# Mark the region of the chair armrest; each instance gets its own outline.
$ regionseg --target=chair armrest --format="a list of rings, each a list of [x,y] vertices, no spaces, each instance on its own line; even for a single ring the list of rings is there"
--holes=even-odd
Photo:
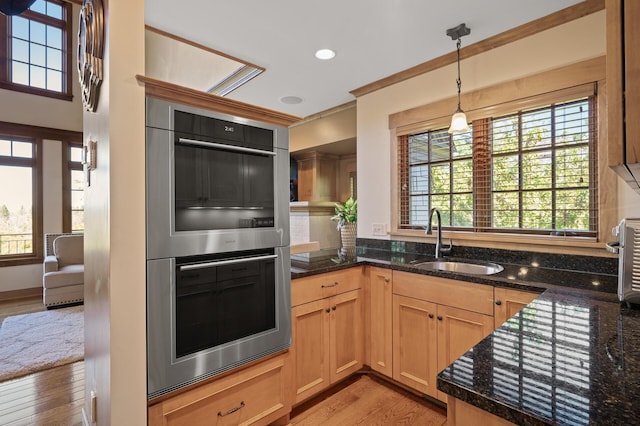
[[[56,256],[51,255],[45,257],[43,265],[43,271],[44,273],[56,271],[58,270],[58,261],[56,257]]]

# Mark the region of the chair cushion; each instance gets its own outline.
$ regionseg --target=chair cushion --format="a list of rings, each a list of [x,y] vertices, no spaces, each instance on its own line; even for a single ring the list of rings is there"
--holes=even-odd
[[[64,235],[56,238],[53,243],[54,253],[58,259],[59,267],[62,267],[66,265],[72,265],[83,264],[84,250],[83,235]]]
[[[43,276],[43,287],[48,289],[69,286],[74,285],[83,284],[84,280],[84,265],[69,265],[61,268],[57,271],[45,273]]]

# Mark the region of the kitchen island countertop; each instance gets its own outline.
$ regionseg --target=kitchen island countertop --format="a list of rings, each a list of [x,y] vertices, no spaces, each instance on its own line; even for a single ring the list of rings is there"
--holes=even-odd
[[[392,253],[375,250],[359,250],[357,255],[341,256],[334,250],[292,256],[292,279],[359,265],[368,265],[522,290],[537,291],[543,293],[521,311],[440,373],[437,382],[438,389],[469,404],[520,425],[558,424],[567,425],[610,424],[636,424],[640,416],[640,342],[640,311],[621,305],[616,296],[617,276],[503,263],[504,271],[494,275],[484,276],[426,270],[416,266],[417,262],[434,260],[423,255]]]

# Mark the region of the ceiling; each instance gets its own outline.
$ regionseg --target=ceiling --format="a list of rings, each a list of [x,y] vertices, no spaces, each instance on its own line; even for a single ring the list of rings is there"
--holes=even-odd
[[[471,29],[471,34],[462,38],[462,47],[474,43],[580,2],[580,0],[357,0],[332,0],[314,1],[292,0],[195,0],[184,2],[172,0],[145,0],[145,23],[150,26],[265,69],[262,73],[228,94],[229,98],[297,116],[305,117],[354,100],[350,91],[455,50],[455,42],[446,35],[446,30],[465,22]],[[314,54],[319,48],[330,48],[336,52],[335,58],[325,61],[315,59]],[[284,103],[281,98],[297,97],[303,100],[298,104]],[[455,76],[452,76],[452,90],[455,90]]]

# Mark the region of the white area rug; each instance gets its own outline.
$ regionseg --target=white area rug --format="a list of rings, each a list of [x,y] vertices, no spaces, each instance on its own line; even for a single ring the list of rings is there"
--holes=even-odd
[[[0,326],[0,381],[22,376],[27,374],[84,359],[84,320],[83,305],[7,317]]]

